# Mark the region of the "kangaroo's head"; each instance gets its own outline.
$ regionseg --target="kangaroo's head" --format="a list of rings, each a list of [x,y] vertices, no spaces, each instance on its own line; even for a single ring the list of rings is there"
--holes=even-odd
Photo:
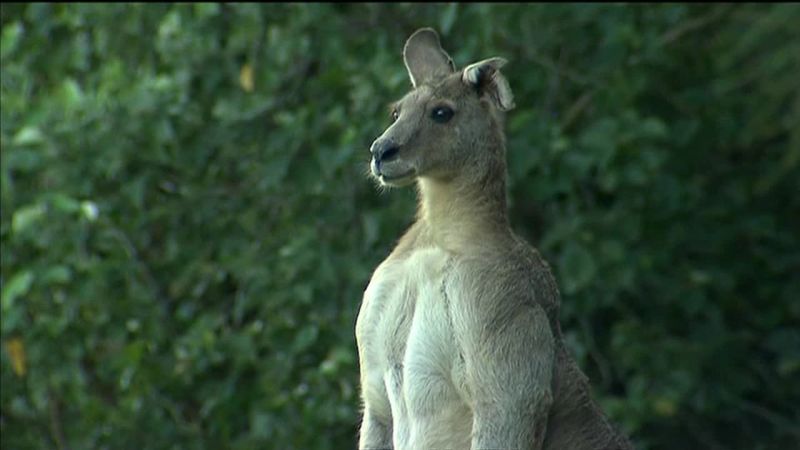
[[[479,179],[489,172],[505,166],[505,159],[502,126],[502,113],[513,107],[513,97],[507,82],[499,70],[506,62],[503,58],[491,58],[469,65],[458,72],[450,56],[441,48],[438,35],[432,29],[424,28],[412,34],[406,43],[403,52],[405,64],[414,89],[391,106],[392,123],[371,146],[371,173],[384,186],[400,186],[408,184],[421,177],[428,177],[443,181],[459,178]]]

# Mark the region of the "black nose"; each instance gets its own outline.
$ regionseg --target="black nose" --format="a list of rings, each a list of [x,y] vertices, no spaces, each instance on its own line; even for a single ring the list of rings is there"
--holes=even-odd
[[[392,139],[378,139],[371,145],[370,151],[377,162],[384,162],[392,159],[399,153],[399,147]]]

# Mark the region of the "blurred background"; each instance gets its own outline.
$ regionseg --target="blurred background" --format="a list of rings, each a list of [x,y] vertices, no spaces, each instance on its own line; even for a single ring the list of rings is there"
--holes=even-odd
[[[507,119],[510,211],[514,228],[549,259],[562,290],[561,321],[569,347],[592,382],[595,397],[640,449],[790,449],[800,442],[800,181],[800,5],[745,5],[229,4],[2,4],[2,208],[2,320],[0,441],[3,449],[353,449],[360,420],[354,322],[363,291],[373,271],[414,218],[414,189],[379,192],[367,177],[368,146],[390,122],[387,105],[411,88],[400,53],[406,38],[420,26],[434,26],[458,66],[501,55],[518,106]]]

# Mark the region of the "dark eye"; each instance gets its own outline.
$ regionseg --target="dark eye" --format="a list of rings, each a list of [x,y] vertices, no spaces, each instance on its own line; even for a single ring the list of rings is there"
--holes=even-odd
[[[399,116],[399,112],[397,110],[393,110],[391,114],[391,118],[393,122],[397,120]]]
[[[454,115],[454,111],[450,108],[445,106],[440,106],[442,107],[437,107],[432,110],[431,117],[435,122],[440,123],[445,123],[449,121]]]

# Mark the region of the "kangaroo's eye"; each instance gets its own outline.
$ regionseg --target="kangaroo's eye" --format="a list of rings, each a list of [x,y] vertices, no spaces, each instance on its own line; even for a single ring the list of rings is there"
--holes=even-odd
[[[399,116],[399,112],[397,110],[393,110],[391,113],[391,118],[393,122],[397,120]]]
[[[452,109],[446,106],[440,106],[442,107],[437,107],[432,110],[431,117],[435,122],[440,123],[445,123],[449,121],[453,117],[454,113]]]

